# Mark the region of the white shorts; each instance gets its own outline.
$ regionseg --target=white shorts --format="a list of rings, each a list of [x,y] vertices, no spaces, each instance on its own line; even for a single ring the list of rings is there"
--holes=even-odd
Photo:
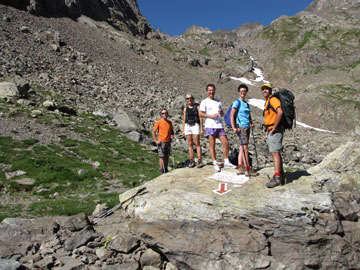
[[[200,133],[200,125],[197,123],[193,124],[195,125],[190,125],[186,123],[185,124],[185,128],[184,132],[185,136],[190,135],[199,135]]]

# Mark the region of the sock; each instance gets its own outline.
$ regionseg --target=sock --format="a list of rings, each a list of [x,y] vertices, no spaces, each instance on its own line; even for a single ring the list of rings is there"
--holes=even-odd
[[[280,173],[279,172],[275,172],[274,175],[276,176],[280,176]]]
[[[238,168],[243,167],[243,165],[242,164],[238,164]]]
[[[190,156],[190,159],[193,160],[194,158],[194,156]]]
[[[225,164],[229,163],[229,159],[227,158],[224,159],[224,164]]]
[[[213,165],[217,164],[217,161],[215,159],[213,162]]]

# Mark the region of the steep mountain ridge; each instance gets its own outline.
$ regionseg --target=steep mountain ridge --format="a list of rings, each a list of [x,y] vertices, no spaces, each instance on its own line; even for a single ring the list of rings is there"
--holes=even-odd
[[[110,0],[106,1],[94,0],[72,0],[68,1],[60,0],[35,0],[31,1],[17,0],[13,1],[3,0],[1,4],[9,5],[30,12],[30,13],[38,16],[53,17],[60,17],[64,16],[76,19],[83,15],[87,16],[98,21],[106,21],[111,25],[120,30],[129,32],[135,35],[147,36],[145,35],[152,30],[146,19],[140,14],[136,0]]]

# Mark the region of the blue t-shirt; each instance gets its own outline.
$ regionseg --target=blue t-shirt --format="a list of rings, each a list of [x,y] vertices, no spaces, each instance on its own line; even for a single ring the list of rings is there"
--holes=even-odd
[[[236,125],[240,127],[241,126],[242,127],[249,128],[250,126],[250,107],[248,103],[243,101],[239,98],[240,99],[235,100],[232,106],[232,108],[234,108],[238,110],[238,112],[236,120]]]

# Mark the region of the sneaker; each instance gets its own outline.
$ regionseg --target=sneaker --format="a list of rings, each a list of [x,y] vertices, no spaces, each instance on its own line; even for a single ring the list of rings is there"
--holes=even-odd
[[[268,182],[266,183],[266,187],[269,188],[273,188],[277,186],[281,185],[281,180],[280,176],[276,176],[274,175],[272,179]]]
[[[252,170],[254,169],[250,168],[248,169],[250,170],[246,170],[245,173],[246,176],[257,176],[260,174],[258,173]]]
[[[213,163],[214,170],[217,172],[220,172],[221,171],[220,168],[217,163]]]
[[[189,166],[191,168],[195,167],[195,163],[193,159],[190,159]]]
[[[224,168],[231,169],[235,169],[238,167],[234,165],[229,162],[224,164]]]
[[[237,174],[240,175],[241,174],[245,174],[246,171],[242,165],[241,167],[239,167],[237,168],[238,172]]]

